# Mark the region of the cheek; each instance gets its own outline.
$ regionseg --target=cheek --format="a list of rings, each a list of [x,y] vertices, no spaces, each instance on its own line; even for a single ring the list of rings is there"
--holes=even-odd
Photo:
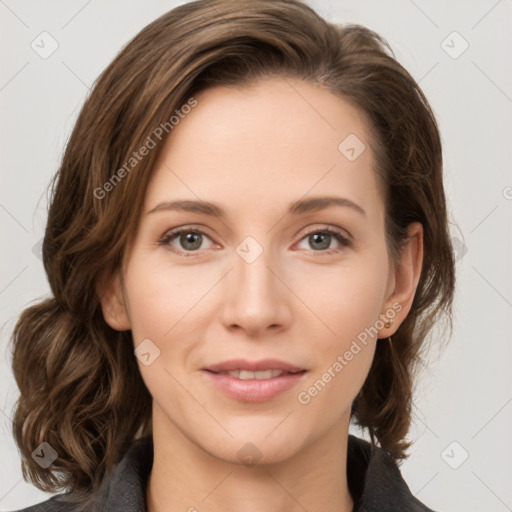
[[[132,266],[126,273],[130,276],[126,283],[130,309],[130,319],[135,343],[139,337],[148,338],[153,337],[162,341],[170,337],[173,330],[189,320],[194,308],[215,282],[215,276],[205,274],[193,270],[193,266],[178,268],[161,262],[148,259],[146,263],[142,257],[140,261],[134,261]]]
[[[314,361],[312,376],[301,389],[297,397],[299,404],[311,406],[309,412],[323,413],[327,416],[334,415],[339,411],[347,409],[363,385],[371,366],[377,341],[377,330],[376,326],[381,310],[387,276],[383,267],[384,262],[359,260],[357,264],[354,257],[353,264],[312,274],[310,271],[308,279],[303,279],[298,287],[309,310],[299,322],[305,322],[300,329],[310,339],[315,339],[313,355]],[[308,287],[306,283],[315,284]]]
[[[314,323],[318,326],[312,333],[305,323],[303,332],[309,332],[308,338],[315,340],[312,355],[314,359],[311,376],[298,392],[297,400],[301,407],[305,407],[305,413],[313,416],[322,415],[326,423],[334,422],[341,412],[350,410],[350,406],[366,380],[373,358],[377,341],[376,334],[372,329],[378,319],[380,304],[376,297],[375,289],[361,285],[364,284],[353,276],[354,282],[348,279],[327,300],[319,296],[312,297],[317,307],[324,325],[319,322]]]
[[[341,349],[346,342],[356,337],[361,331],[374,325],[381,311],[386,283],[387,275],[381,263],[368,261],[363,258],[353,257],[350,262],[342,265],[322,268],[308,268],[289,276],[294,291],[303,303],[299,308],[305,312],[304,318],[315,331],[317,339],[322,340],[327,346],[331,346]],[[299,323],[304,321],[297,317]]]

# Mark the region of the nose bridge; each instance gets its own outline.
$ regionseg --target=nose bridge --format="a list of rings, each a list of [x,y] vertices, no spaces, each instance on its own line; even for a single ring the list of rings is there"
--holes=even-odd
[[[271,250],[251,236],[248,236],[237,246],[233,255],[233,270],[229,274],[229,289],[225,304],[225,320],[229,326],[236,325],[248,331],[255,332],[262,330],[270,326],[282,324],[286,321],[287,315],[286,297],[283,296],[283,286],[274,273],[280,273],[276,266],[276,261]]]

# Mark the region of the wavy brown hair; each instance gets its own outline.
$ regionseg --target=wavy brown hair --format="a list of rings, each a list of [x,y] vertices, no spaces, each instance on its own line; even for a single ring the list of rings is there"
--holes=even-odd
[[[393,337],[393,344],[378,343],[370,373],[352,408],[353,419],[368,431],[373,444],[379,444],[400,462],[409,444],[405,440],[411,421],[414,376],[430,331],[439,319],[448,318],[451,334],[455,275],[442,173],[442,148],[435,116],[417,83],[397,61],[387,43],[377,34],[359,25],[338,25],[327,22],[299,0],[200,1],[179,6],[148,25],[120,51],[96,82],[81,111],[69,139],[59,169],[51,185],[51,198],[42,252],[52,296],[23,310],[13,332],[13,371],[21,393],[14,414],[14,436],[23,457],[23,475],[44,491],[68,490],[73,497],[90,494],[135,440],[151,433],[151,397],[142,380],[135,359],[131,331],[117,332],[105,323],[100,302],[102,280],[117,270],[135,234],[148,181],[165,138],[118,181],[112,178],[148,140],[149,136],[197,93],[214,85],[241,87],[272,76],[297,79],[321,86],[354,105],[368,123],[376,170],[385,185],[386,239],[390,257],[397,262],[410,222],[421,222],[424,230],[424,256],[422,270],[411,310]],[[59,455],[51,467],[43,470],[30,455],[45,440]]]

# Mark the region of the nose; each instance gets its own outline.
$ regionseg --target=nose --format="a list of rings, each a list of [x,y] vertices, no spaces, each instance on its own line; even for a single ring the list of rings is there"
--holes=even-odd
[[[276,332],[288,328],[292,318],[292,306],[291,301],[293,296],[286,284],[286,277],[282,271],[280,263],[266,250],[257,246],[253,245],[239,246],[233,254],[233,267],[226,277],[222,314],[222,320],[226,328],[230,330],[243,330],[248,336],[255,337],[271,332]],[[254,259],[254,251],[259,252],[263,251]]]

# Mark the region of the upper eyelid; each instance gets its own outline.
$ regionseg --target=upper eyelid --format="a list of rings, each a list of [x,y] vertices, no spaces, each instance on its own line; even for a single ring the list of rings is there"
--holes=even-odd
[[[202,226],[199,227],[195,225],[185,225],[185,226],[173,228],[166,231],[164,233],[159,239],[164,239],[171,236],[174,236],[183,232],[197,232],[207,236],[211,239],[214,237],[208,233],[208,229]]]

